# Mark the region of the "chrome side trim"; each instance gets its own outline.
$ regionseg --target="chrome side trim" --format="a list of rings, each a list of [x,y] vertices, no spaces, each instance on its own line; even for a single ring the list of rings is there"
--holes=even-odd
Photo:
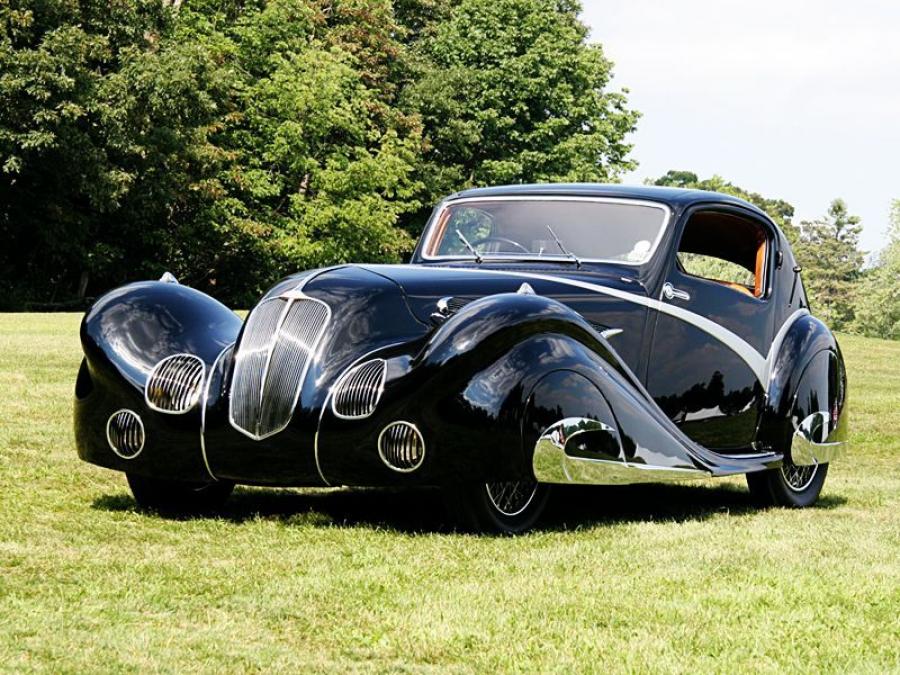
[[[800,422],[791,439],[791,460],[793,464],[800,466],[818,465],[833,461],[841,456],[847,444],[845,440],[832,440],[832,435],[829,430],[831,418],[829,411],[817,411]]]
[[[207,471],[212,479],[218,481],[218,479],[212,471],[208,460],[205,439],[207,409],[210,389],[213,378],[220,361],[226,353],[234,348],[235,343],[232,342],[220,351],[210,368],[209,374],[204,387],[201,402],[202,406],[201,410],[200,443],[202,458]]]
[[[763,385],[767,385],[767,358],[739,336],[707,318],[683,308],[660,300],[613,288],[579,280],[526,272],[462,268],[453,268],[452,273],[464,273],[501,276],[546,281],[592,291],[644,306],[682,320],[707,333],[724,344],[739,356],[751,369],[757,378]],[[385,267],[392,267],[409,269],[410,265],[393,265]]]
[[[790,315],[782,324],[772,341],[766,358],[764,375],[765,379],[760,381],[766,389],[768,395],[768,386],[774,373],[773,370],[782,345],[790,328],[796,321],[802,317],[811,314],[807,309],[799,309]]]
[[[607,424],[587,418],[566,418],[550,426],[541,436],[535,446],[532,463],[533,472],[537,480],[544,483],[607,485],[677,481],[709,477],[711,472],[690,468],[658,466],[629,462],[623,456],[618,432]],[[615,460],[574,457],[567,454],[566,445],[579,435],[590,431],[602,431],[610,434],[619,446],[619,458]]]

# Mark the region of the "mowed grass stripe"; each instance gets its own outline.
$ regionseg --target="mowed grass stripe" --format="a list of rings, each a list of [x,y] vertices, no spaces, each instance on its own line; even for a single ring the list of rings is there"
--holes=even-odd
[[[0,668],[12,671],[86,672],[205,671],[563,671],[900,672],[900,463],[900,344],[841,335],[850,374],[854,445],[851,456],[831,469],[820,507],[802,511],[753,509],[741,478],[663,486],[568,490],[558,496],[546,529],[520,538],[475,537],[445,532],[438,496],[430,492],[238,489],[221,518],[175,521],[137,512],[121,475],[79,462],[72,442],[71,403],[80,355],[77,315],[0,315]]]

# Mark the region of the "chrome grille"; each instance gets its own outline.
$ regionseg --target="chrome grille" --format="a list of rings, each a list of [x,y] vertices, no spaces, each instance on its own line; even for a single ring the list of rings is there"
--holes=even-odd
[[[413,471],[419,467],[424,459],[425,451],[424,441],[416,426],[404,420],[392,423],[383,429],[378,439],[378,448],[379,454],[386,465],[393,470],[404,473]]]
[[[347,371],[337,384],[332,400],[332,410],[337,417],[356,419],[367,417],[374,412],[382,393],[386,374],[386,362],[382,359],[374,359],[358,365]]]
[[[287,426],[293,414],[307,369],[330,318],[330,310],[325,303],[294,292],[287,296],[264,301],[250,314],[236,353],[230,403],[230,417],[232,425],[253,438],[260,439],[279,432]]]
[[[148,379],[145,390],[145,398],[149,408],[162,412],[178,414],[188,412],[199,400],[203,382],[205,367],[203,362],[199,357],[188,354],[176,354],[162,360],[155,366]]]
[[[145,436],[143,424],[139,416],[131,410],[123,409],[112,414],[107,423],[107,440],[114,453],[125,459],[133,459],[140,453],[144,446]]]

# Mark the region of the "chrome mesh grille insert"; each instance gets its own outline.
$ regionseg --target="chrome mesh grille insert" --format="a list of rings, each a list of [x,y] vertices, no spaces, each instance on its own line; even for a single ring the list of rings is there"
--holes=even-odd
[[[230,418],[232,425],[253,438],[260,439],[276,433],[285,428],[291,420],[305,375],[330,318],[330,310],[324,302],[294,294],[265,301],[255,308],[248,319],[236,353],[230,400]]]
[[[123,409],[112,414],[108,420],[106,429],[108,443],[113,452],[124,459],[133,459],[142,451],[145,441],[145,434],[143,424],[139,416],[131,410]]]
[[[344,374],[336,386],[332,400],[332,410],[337,417],[356,419],[367,417],[373,413],[382,394],[386,373],[386,362],[382,359],[374,359],[353,367]]]
[[[424,459],[425,451],[424,440],[415,425],[404,421],[398,421],[390,424],[383,429],[378,439],[378,449],[380,457],[387,466],[395,471],[407,473],[413,471],[419,467]]]
[[[180,414],[189,411],[199,400],[204,379],[205,365],[199,357],[189,354],[176,354],[162,360],[155,366],[148,379],[145,390],[145,398],[149,408],[162,412]]]

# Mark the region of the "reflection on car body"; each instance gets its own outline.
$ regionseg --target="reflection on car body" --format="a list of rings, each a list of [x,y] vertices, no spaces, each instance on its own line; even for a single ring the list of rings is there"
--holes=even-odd
[[[281,486],[441,486],[463,523],[474,528],[514,532],[533,526],[547,501],[549,485],[563,483],[620,484],[745,473],[752,492],[764,502],[804,507],[816,501],[830,463],[844,450],[847,430],[846,376],[839,346],[829,329],[811,314],[788,241],[766,214],[740,199],[701,191],[578,184],[514,186],[470,190],[449,196],[435,208],[409,265],[341,265],[298,273],[274,285],[243,321],[213,298],[168,280],[130,284],[101,298],[87,314],[80,329],[85,355],[76,386],[76,438],[82,459],[126,473],[140,503],[158,508],[210,508],[223,501],[234,483]]]

